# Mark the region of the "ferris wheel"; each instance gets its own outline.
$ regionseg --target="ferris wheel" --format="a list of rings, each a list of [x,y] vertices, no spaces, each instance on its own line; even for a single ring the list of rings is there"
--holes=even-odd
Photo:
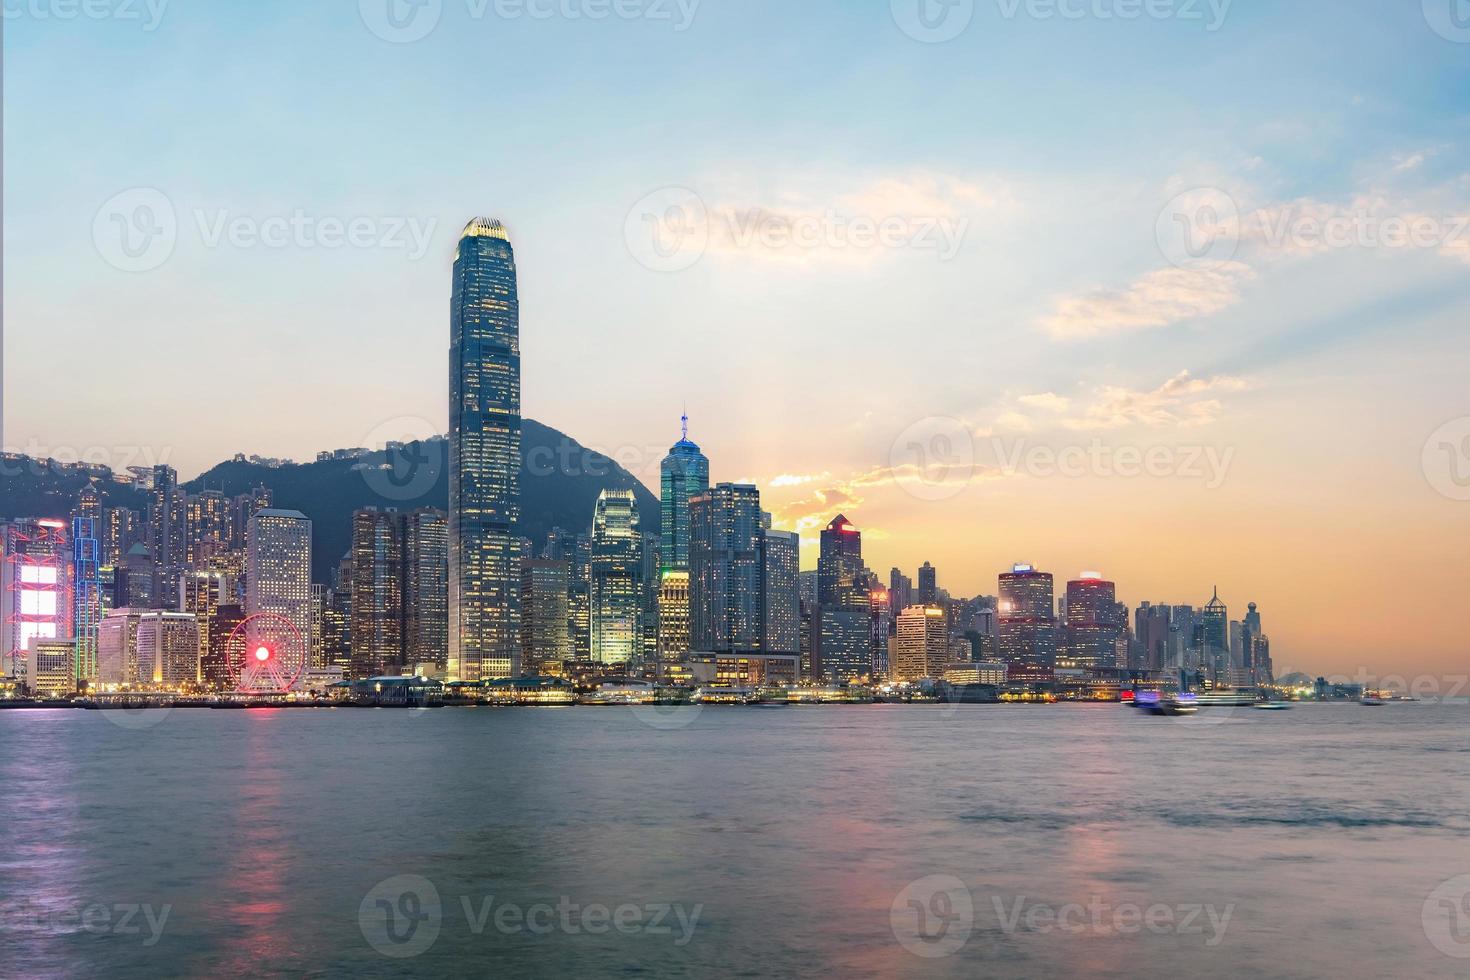
[[[260,694],[285,693],[293,689],[303,675],[308,664],[308,651],[300,630],[289,619],[273,613],[259,613],[243,620],[228,636],[225,646],[227,661],[238,692]]]

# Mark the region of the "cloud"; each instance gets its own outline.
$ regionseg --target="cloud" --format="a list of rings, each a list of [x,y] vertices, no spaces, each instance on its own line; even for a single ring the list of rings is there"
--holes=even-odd
[[[994,430],[1033,432],[1059,428],[1074,431],[1114,429],[1131,425],[1184,427],[1207,424],[1218,419],[1223,410],[1222,395],[1248,390],[1253,385],[1245,379],[1229,376],[1196,378],[1187,371],[1182,371],[1153,389],[1135,390],[1124,386],[1106,385],[1092,388],[1083,399],[1074,399],[1048,392],[1021,396],[1015,399],[1015,405],[1001,411],[994,421]]]
[[[773,507],[773,521],[800,533],[814,531],[824,526],[841,511],[850,514],[861,508],[873,491],[902,485],[910,481],[921,484],[934,479],[936,475],[913,462],[878,466],[821,485],[805,496]],[[944,471],[942,478],[947,488],[956,490],[1000,476],[996,470],[970,462]]]
[[[1060,414],[1066,412],[1070,404],[1070,399],[1050,392],[1020,396],[1018,400],[1022,405]]]
[[[1059,300],[1055,313],[1041,321],[1042,327],[1056,339],[1080,339],[1115,333],[1165,327],[1213,315],[1241,302],[1241,286],[1256,275],[1250,267],[1240,262],[1219,262],[1195,267],[1158,269],[1145,275],[1123,290],[1103,289]]]
[[[941,259],[952,259],[962,246],[975,213],[1012,206],[1013,196],[1008,184],[997,178],[968,178],[931,171],[843,181],[826,176],[790,180],[778,194],[726,182],[706,198],[708,207],[703,219],[707,226],[710,255],[794,262],[868,262],[881,255],[904,251],[935,254]]]
[[[825,472],[818,474],[782,474],[775,477],[766,482],[766,486],[773,488],[779,488],[804,485],[828,478],[831,473]]]
[[[1248,390],[1252,386],[1245,379],[1227,376],[1195,378],[1187,371],[1182,371],[1155,389],[1140,391],[1118,386],[1105,386],[1097,390],[1095,399],[1079,415],[1063,420],[1064,427],[1081,431],[1119,428],[1130,425],[1187,427],[1213,423],[1222,414],[1223,406],[1217,395]]]
[[[1426,159],[1425,153],[1417,153],[1407,157],[1399,156],[1395,158],[1393,169],[1393,173],[1403,173],[1417,169],[1423,165]]]

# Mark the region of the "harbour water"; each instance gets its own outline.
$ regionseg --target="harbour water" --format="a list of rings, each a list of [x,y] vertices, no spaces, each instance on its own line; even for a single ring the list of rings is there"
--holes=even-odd
[[[1470,707],[1426,704],[1346,705],[1152,719],[1124,706],[904,706],[654,709],[184,710],[125,715],[73,710],[0,711],[0,972],[7,976],[558,976],[1074,976],[1465,977],[1470,964]]]

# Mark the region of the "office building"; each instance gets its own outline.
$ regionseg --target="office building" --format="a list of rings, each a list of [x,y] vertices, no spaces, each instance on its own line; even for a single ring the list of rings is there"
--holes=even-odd
[[[521,463],[521,379],[518,289],[514,250],[500,221],[478,217],[467,224],[461,236],[453,263],[451,310],[448,656],[448,678],[468,682],[518,675],[521,640],[519,616],[521,541],[515,530],[519,515],[519,474]]]

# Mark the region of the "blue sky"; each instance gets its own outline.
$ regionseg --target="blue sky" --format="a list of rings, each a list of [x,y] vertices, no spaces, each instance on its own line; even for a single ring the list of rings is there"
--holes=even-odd
[[[99,16],[58,19],[66,0],[5,0],[5,443],[21,450],[164,456],[189,475],[236,451],[307,459],[316,449],[363,444],[406,419],[444,427],[448,268],[458,230],[477,212],[505,219],[521,260],[526,413],[626,459],[647,478],[687,403],[717,479],[757,478],[781,521],[806,533],[839,506],[866,529],[874,567],[936,560],[957,592],[991,590],[998,569],[1022,557],[1069,573],[1100,565],[1124,583],[1124,598],[1203,602],[1212,584],[1279,610],[1280,631],[1313,663],[1346,648],[1358,662],[1382,655],[1389,641],[1333,625],[1334,602],[1373,600],[1359,583],[1385,563],[1424,565],[1444,584],[1470,568],[1437,543],[1467,526],[1467,504],[1440,493],[1419,459],[1431,432],[1470,413],[1470,251],[1456,218],[1470,213],[1470,46],[1432,1],[1260,3],[1210,3],[1154,0],[1165,16],[1120,19],[1130,0],[1075,0],[1050,18],[1046,1],[976,0],[968,28],[942,44],[909,37],[910,2],[700,2],[684,31],[676,3],[623,1],[635,17],[590,19],[598,0],[568,0],[548,19],[442,0],[432,32],[398,44],[373,34],[386,0],[226,5],[173,0],[152,25],[145,4],[94,0]],[[1183,476],[1119,480],[1093,469],[1074,480],[1000,471],[997,439],[1056,449],[1076,444],[1232,451],[1229,476],[1210,488]],[[679,272],[649,268],[629,230],[668,187],[691,190],[703,214],[698,260]],[[1222,193],[1239,214],[1231,255],[1201,266],[1170,253],[1169,208],[1203,188]],[[907,492],[899,469],[906,432],[953,425],[975,444],[955,493]],[[117,267],[108,202],[135,207],[141,190],[161,195],[177,226],[173,250],[141,272]],[[1434,234],[1413,248],[1315,243],[1312,222],[1356,217],[1373,234],[1395,219],[1433,218]],[[362,246],[326,247],[320,234],[269,248],[249,236],[296,213],[311,221],[367,222]],[[1428,624],[1418,642],[1435,664],[1467,653],[1441,614],[1449,585],[1407,596]],[[750,215],[760,228],[813,228],[840,241],[795,248],[739,238]],[[832,217],[897,222],[898,245],[855,247]],[[58,370],[78,361],[95,365],[97,382],[61,391]],[[957,233],[953,256],[922,244],[931,225]],[[392,233],[403,226],[426,232],[421,246]],[[1346,541],[1322,517],[1365,531]],[[1264,241],[1279,220],[1294,237]]]

